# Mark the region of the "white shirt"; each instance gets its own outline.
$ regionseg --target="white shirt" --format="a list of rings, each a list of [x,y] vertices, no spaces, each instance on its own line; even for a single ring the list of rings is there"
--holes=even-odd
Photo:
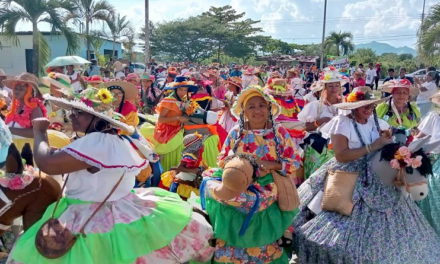
[[[305,100],[308,102],[313,102],[319,100],[315,97],[317,96],[314,96],[313,92],[311,92],[307,93],[304,97],[304,101]]]
[[[124,76],[125,78],[125,75],[123,71],[118,71],[120,72],[116,72],[115,75],[115,79],[119,80],[123,78]]]
[[[333,135],[342,135],[348,139],[348,145],[349,149],[354,149],[362,147],[362,143],[354,127],[353,120],[346,116],[340,115],[334,118],[320,129],[323,137],[329,139]],[[375,124],[373,115],[368,119],[366,124],[361,124],[356,122],[357,126],[365,144],[371,144],[380,137],[380,135]],[[388,123],[383,120],[379,119],[379,126],[381,130],[386,130],[390,127]]]
[[[338,110],[336,107],[332,106],[328,106],[323,104],[321,107],[321,111],[319,111],[321,102],[319,101],[314,101],[305,105],[305,106],[302,110],[298,115],[298,120],[299,120],[305,123],[308,122],[314,122],[319,119],[325,117],[327,117],[332,118],[338,114]]]
[[[377,75],[376,70],[374,69],[368,69],[366,72],[366,84],[372,84],[374,80],[374,79]]]
[[[416,103],[426,103],[430,102],[429,99],[432,96],[437,93],[438,89],[438,88],[434,81],[429,81],[431,82],[426,82],[420,85],[422,86],[422,87],[427,89],[427,91],[421,92],[420,93],[417,97]]]
[[[438,112],[434,112],[429,112],[421,121],[418,127],[418,128],[423,134],[431,136],[429,144],[430,143],[440,140],[440,116]],[[431,151],[431,153],[436,154],[440,154],[440,146],[438,146],[438,147]]]
[[[72,75],[68,75],[66,72],[66,74],[71,80],[71,86],[76,93],[78,93],[83,90],[82,89],[80,81],[78,80],[79,78],[79,73],[74,71]]]

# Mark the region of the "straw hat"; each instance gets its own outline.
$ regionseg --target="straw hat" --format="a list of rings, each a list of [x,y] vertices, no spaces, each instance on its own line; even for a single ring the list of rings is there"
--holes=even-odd
[[[67,90],[67,91],[71,89],[71,81],[69,77],[63,74],[60,73],[50,72],[47,77],[42,77],[41,79],[42,83],[48,87],[49,87],[52,85],[53,85],[61,89],[62,90]]]
[[[30,73],[25,72],[20,75],[13,78],[7,79],[2,81],[3,85],[12,89],[13,90],[14,89],[16,84],[19,83],[26,83],[31,85],[34,91],[34,97],[39,97],[37,98],[43,99],[42,94],[39,88],[39,82],[38,77]]]
[[[165,90],[174,90],[180,87],[187,87],[189,93],[194,93],[198,91],[198,86],[196,86],[194,82],[190,81],[188,81],[188,78],[184,76],[179,76],[175,78],[174,82],[170,83],[169,83],[167,87],[165,87]]]
[[[337,69],[331,66],[324,69],[319,80],[322,83],[329,83],[340,82],[342,86],[348,82],[348,79],[340,73]]]
[[[54,97],[48,94],[44,94],[44,98],[55,105],[69,111],[73,109],[77,109],[88,113],[106,121],[114,128],[119,129],[126,131],[130,133],[134,133],[135,129],[133,127],[119,121],[120,115],[113,111],[113,107],[112,103],[114,100],[113,96],[110,91],[104,88],[98,89],[89,88],[85,90],[79,94],[73,95],[74,99],[68,100],[67,99]]]
[[[232,84],[239,88],[240,91],[242,88],[242,79],[240,77],[234,76],[229,78],[224,82],[225,84],[228,83]]]
[[[273,118],[275,119],[279,116],[281,112],[281,108],[280,106],[274,99],[270,94],[266,93],[265,92],[259,85],[251,85],[245,89],[241,91],[241,92],[238,96],[232,108],[232,113],[238,120],[240,117],[240,115],[243,108],[243,104],[246,99],[250,96],[254,97],[251,95],[257,96],[261,95],[266,101],[266,102],[271,103],[272,113]]]
[[[207,78],[211,77],[209,76],[214,76],[218,77],[218,75],[216,71],[214,70],[208,70],[204,72],[201,74]]]
[[[120,61],[116,61],[113,65],[114,69],[115,72],[120,71],[121,71],[127,66],[126,64],[122,64]]]
[[[94,75],[90,77],[84,79],[85,81],[91,84],[100,84],[104,82],[103,78],[101,76],[97,75]]]
[[[430,97],[430,101],[437,105],[440,105],[440,92],[437,93]]]
[[[361,77],[365,77],[366,75],[364,71],[357,69],[359,70],[357,70],[352,74],[355,75],[360,75]]]
[[[275,79],[270,79],[264,88],[264,91],[272,95],[283,96],[291,96],[293,95],[293,91],[289,85],[287,85],[287,83],[285,79],[277,78],[273,78]]]
[[[195,132],[194,134],[190,134],[186,135],[183,139],[184,149],[182,152],[183,153],[192,153],[201,149],[204,141],[209,135],[206,135],[204,136]]]
[[[246,70],[243,70],[243,74],[246,75],[254,75],[260,72],[261,71],[257,68],[252,66],[248,66]]]
[[[391,96],[389,97],[378,99],[374,99],[374,95],[373,95],[370,87],[355,87],[350,94],[347,94],[344,100],[346,102],[332,105],[338,108],[344,110],[352,110],[365,106],[374,104],[378,104],[384,101],[389,100]]]
[[[138,90],[137,88],[134,84],[124,81],[111,81],[104,83],[104,85],[110,91],[114,89],[122,89],[124,93],[125,99],[127,101],[131,101],[137,98],[138,94]]]
[[[141,82],[143,80],[147,80],[153,82],[155,81],[155,76],[153,75],[151,75],[147,73],[143,73],[140,77]]]
[[[271,72],[269,76],[269,79],[276,78],[282,78],[282,75],[277,71],[273,71],[275,72]]]
[[[385,83],[380,87],[382,92],[392,94],[393,89],[396,88],[407,88],[409,91],[411,96],[415,96],[419,94],[419,90],[414,87],[409,80],[405,79],[393,79],[395,80],[391,80]]]

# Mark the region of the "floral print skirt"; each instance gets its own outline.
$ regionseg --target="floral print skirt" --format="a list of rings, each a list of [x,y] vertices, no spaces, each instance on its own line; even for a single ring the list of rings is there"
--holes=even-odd
[[[440,263],[440,240],[413,200],[394,187],[384,185],[372,170],[371,164],[364,161],[360,161],[349,163],[339,163],[334,159],[332,159],[315,172],[298,190],[301,202],[300,211],[293,221],[295,232],[294,246],[301,264],[310,263],[363,263],[379,264],[408,263],[420,263],[429,264]],[[319,191],[323,191],[328,170],[334,171],[361,172],[355,187],[353,197],[354,207],[350,216],[345,216],[336,212],[322,211],[312,218],[307,206]]]

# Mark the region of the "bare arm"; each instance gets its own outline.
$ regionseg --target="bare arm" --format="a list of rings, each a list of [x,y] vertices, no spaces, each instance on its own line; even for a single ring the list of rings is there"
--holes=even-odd
[[[85,169],[91,168],[91,166],[84,162],[80,161],[63,151],[52,152],[50,148],[48,143],[47,128],[50,124],[48,120],[43,119],[39,119],[34,122],[34,127],[33,131],[34,135],[34,158],[38,168],[42,171],[50,175],[64,174],[73,172]]]
[[[77,73],[78,75],[77,79],[78,78],[80,82],[82,87],[84,88],[82,89],[86,89],[87,88],[87,84],[79,73]]]
[[[34,136],[33,129],[31,128],[12,128],[14,127],[10,128],[10,132],[14,135],[19,136],[26,138],[33,138]],[[43,115],[42,111],[40,107],[36,107],[31,114],[31,120],[33,120],[37,118],[43,117]]]
[[[331,136],[331,140],[336,160],[340,162],[349,162],[354,161],[368,154],[369,154],[366,146],[354,149],[350,149],[348,145],[348,140],[345,136],[336,134]],[[372,151],[376,151],[380,149],[389,142],[385,137],[380,137],[374,142],[370,146]]]
[[[315,122],[306,122],[305,127],[306,125],[306,131],[315,131],[317,128],[325,123],[329,122],[331,119],[327,117],[323,117],[325,118],[318,119],[316,122],[318,126],[316,126]]]
[[[415,137],[416,138],[424,138],[426,135],[420,131]]]
[[[158,122],[163,123],[171,123],[177,121],[184,122],[188,121],[186,117],[180,116],[167,117],[166,115],[169,113],[169,109],[163,108],[161,111],[160,115],[158,119]]]

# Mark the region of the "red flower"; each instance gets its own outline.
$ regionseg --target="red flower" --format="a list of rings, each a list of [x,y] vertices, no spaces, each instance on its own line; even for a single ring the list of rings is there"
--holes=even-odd
[[[293,157],[294,153],[294,149],[292,147],[288,147],[284,149],[283,156],[285,157],[289,157],[287,158]]]

